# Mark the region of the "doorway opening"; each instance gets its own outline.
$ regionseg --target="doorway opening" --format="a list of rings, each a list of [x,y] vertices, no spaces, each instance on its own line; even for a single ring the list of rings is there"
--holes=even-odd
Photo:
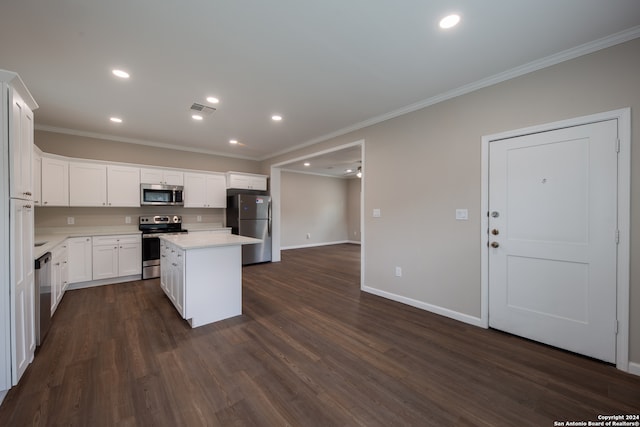
[[[359,206],[357,232],[360,245],[360,287],[362,288],[364,281],[363,267],[365,258],[364,249],[365,234],[363,217],[364,207],[364,189],[365,159],[364,140],[359,140],[354,142],[334,147],[271,165],[271,185],[273,233],[272,244],[272,261],[277,262],[281,261],[281,250],[285,247],[294,247],[291,242],[283,241],[282,183],[283,173],[295,172],[300,173],[313,173],[336,179],[357,180],[359,184]],[[304,169],[310,166],[304,166],[305,163],[320,165],[324,165],[326,173],[310,172]],[[356,243],[358,239],[353,238],[353,225],[349,232],[350,236],[345,236],[344,240]],[[355,177],[357,167],[361,167],[362,178]],[[349,168],[352,172],[346,172]]]

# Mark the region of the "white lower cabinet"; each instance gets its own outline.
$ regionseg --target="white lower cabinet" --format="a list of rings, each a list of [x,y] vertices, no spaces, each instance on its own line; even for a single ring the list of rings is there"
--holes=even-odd
[[[68,262],[69,276],[68,281],[70,284],[88,281],[92,281],[92,237],[88,236],[86,237],[76,237],[67,239],[68,253]]]
[[[161,241],[161,287],[182,317],[185,315],[184,308],[185,289],[184,268],[184,251],[169,243]]]
[[[118,277],[141,274],[141,236],[137,234],[135,235],[99,236],[93,236],[92,250],[93,280],[97,280]]]
[[[61,300],[68,285],[68,250],[67,243],[66,241],[52,249],[51,274],[51,314],[53,315]]]
[[[16,384],[33,358],[35,346],[34,311],[34,269],[33,246],[33,208],[31,202],[20,200],[10,200],[11,209],[9,218],[11,231],[10,246],[12,251],[10,275],[11,288],[11,312],[14,331],[12,342],[13,384]]]

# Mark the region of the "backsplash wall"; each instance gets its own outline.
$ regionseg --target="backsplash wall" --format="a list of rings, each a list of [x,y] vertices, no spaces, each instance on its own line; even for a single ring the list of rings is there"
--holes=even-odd
[[[224,225],[225,219],[225,210],[220,208],[191,208],[158,206],[147,206],[143,207],[67,207],[36,207],[34,219],[36,229],[47,227],[76,227],[121,226],[131,225],[137,227],[139,215],[163,215],[174,214],[181,215],[184,224],[198,223],[197,216],[201,217],[200,223],[205,224],[215,223]],[[69,217],[73,218],[74,224],[69,226],[67,222]],[[126,224],[125,220],[127,216],[131,217],[131,224]]]

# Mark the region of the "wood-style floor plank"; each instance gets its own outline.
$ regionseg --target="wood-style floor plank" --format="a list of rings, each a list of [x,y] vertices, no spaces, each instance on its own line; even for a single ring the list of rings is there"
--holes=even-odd
[[[485,330],[359,291],[359,247],[352,244],[284,251],[281,262],[249,266],[243,268],[243,315],[192,330],[179,316],[154,279],[67,292],[54,317],[50,333],[18,386],[10,391],[0,409],[0,426],[388,426],[393,425],[432,426],[552,426],[554,421],[595,421],[598,414],[640,414],[640,378],[616,370],[613,366],[493,330]]]

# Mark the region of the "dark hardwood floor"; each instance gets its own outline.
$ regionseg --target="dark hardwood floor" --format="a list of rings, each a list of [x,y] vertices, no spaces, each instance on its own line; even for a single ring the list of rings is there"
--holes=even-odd
[[[177,314],[155,279],[67,292],[54,318],[50,333],[19,385],[10,391],[0,409],[0,426],[235,426],[248,425],[271,426],[449,426],[552,426],[557,421],[596,421],[598,415],[640,414],[640,378],[620,372],[612,366],[495,331],[477,328],[359,291],[359,246],[348,245],[283,251],[282,262],[244,267],[243,316],[192,329]]]

